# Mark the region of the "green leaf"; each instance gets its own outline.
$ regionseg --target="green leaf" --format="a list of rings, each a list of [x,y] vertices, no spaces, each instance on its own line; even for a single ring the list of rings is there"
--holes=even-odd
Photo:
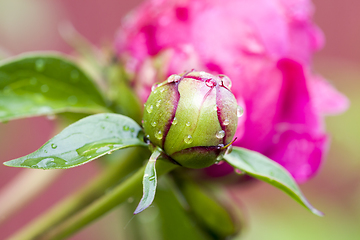
[[[103,97],[90,77],[77,66],[75,62],[64,56],[57,54],[43,53],[45,54],[36,53],[38,54],[27,54],[18,56],[5,61],[0,61],[0,121],[6,121],[19,118],[46,115],[52,115],[63,112],[92,113],[109,112],[104,101]]]
[[[150,157],[150,158],[145,169],[144,175],[143,178],[143,195],[134,213],[135,214],[137,214],[141,212],[150,206],[154,199],[157,185],[157,181],[156,166],[155,168],[157,158],[161,155],[162,151],[160,148],[156,148]]]
[[[249,175],[255,178],[259,179],[268,183],[282,190],[306,208],[315,214],[319,216],[323,216],[323,213],[314,208],[307,200],[302,193],[295,181],[287,170],[277,163],[270,159],[264,156],[257,152],[238,147],[234,147],[231,153],[224,156],[225,160],[236,169],[239,169]]]
[[[217,200],[214,196],[211,196],[191,180],[182,177],[177,180],[178,185],[190,208],[196,219],[205,230],[220,239],[223,239],[229,236],[236,234],[239,230],[234,220],[234,215],[231,215],[228,210],[221,204]]]
[[[72,124],[46,143],[38,150],[26,156],[3,163],[7,166],[31,168],[38,169],[65,169],[81,165],[119,149],[135,146],[141,146],[148,147],[145,143],[139,139],[138,135],[142,133],[140,126],[128,117],[117,114],[107,113],[109,114],[102,114],[92,115],[82,119]]]

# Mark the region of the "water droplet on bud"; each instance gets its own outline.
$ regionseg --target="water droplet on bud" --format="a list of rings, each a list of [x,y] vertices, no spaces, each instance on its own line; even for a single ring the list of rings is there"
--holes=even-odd
[[[225,134],[225,131],[223,130],[221,130],[216,133],[216,137],[219,139],[224,138]]]
[[[226,161],[222,160],[219,160],[221,161],[216,161],[215,164],[217,165],[221,165]]]
[[[156,106],[157,107],[159,107],[161,102],[161,99],[157,101]]]
[[[244,111],[242,107],[238,106],[237,109],[237,117],[241,117],[243,115]]]
[[[189,122],[187,122],[186,125],[188,127],[192,124]]]
[[[123,127],[124,132],[125,131],[129,131],[130,130],[129,126],[125,125]]]
[[[184,142],[187,144],[191,144],[193,141],[193,139],[191,135],[187,135],[184,139]]]
[[[232,145],[228,146],[228,148],[226,150],[225,155],[230,154],[232,152],[233,148],[233,146]]]
[[[154,127],[157,125],[157,121],[156,123],[155,121],[151,123],[151,126]]]
[[[153,105],[149,105],[146,107],[146,111],[149,113],[151,113],[153,110]]]
[[[57,145],[55,144],[51,144],[52,149],[56,149],[57,147]]]
[[[230,79],[225,75],[219,75],[219,77],[221,80],[221,86],[223,86],[230,90],[232,86],[232,83]]]
[[[236,174],[241,175],[242,175],[245,173],[239,169],[236,169],[234,170]]]
[[[217,84],[216,81],[214,79],[210,78],[211,79],[206,79],[205,82],[206,86],[211,87],[217,86],[215,85]]]
[[[178,122],[177,118],[175,116],[172,122],[173,125],[176,125]]]
[[[151,91],[155,91],[155,90],[158,86],[160,84],[156,83],[151,87]]]
[[[155,132],[155,137],[159,140],[161,140],[163,137],[162,132],[160,129],[156,134]]]
[[[182,77],[176,74],[174,74],[168,77],[170,78],[166,79],[168,80],[166,81],[170,83],[179,81],[181,78]]]
[[[229,119],[225,119],[223,122],[223,125],[227,126],[228,124],[229,126],[230,120]]]

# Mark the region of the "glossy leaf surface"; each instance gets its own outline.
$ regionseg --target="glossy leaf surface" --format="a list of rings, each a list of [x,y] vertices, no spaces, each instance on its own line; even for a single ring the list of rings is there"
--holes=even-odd
[[[234,147],[231,153],[224,156],[225,160],[236,169],[239,169],[249,175],[253,177],[268,183],[280,189],[285,192],[289,195],[295,200],[315,214],[319,216],[323,216],[323,213],[314,208],[307,200],[299,188],[295,181],[287,170],[277,163],[266,157],[257,152],[238,147]]]
[[[160,148],[156,148],[152,154],[146,166],[143,178],[143,195],[138,206],[137,207],[134,213],[135,214],[137,214],[141,212],[150,206],[154,199],[157,185],[156,163],[157,158],[160,156],[161,152]]]
[[[53,115],[57,113],[66,112],[92,113],[109,112],[102,96],[95,85],[92,79],[85,74],[74,62],[64,56],[55,54],[25,54],[0,62],[0,121],[6,121],[19,118],[46,115]]]
[[[70,125],[57,135],[46,143],[38,150],[26,156],[3,163],[7,166],[31,168],[38,169],[65,169],[81,165],[88,162],[119,149],[135,146],[148,146],[137,136],[141,135],[141,127],[131,119],[123,115],[107,113],[109,114],[102,114],[92,115],[82,119]]]

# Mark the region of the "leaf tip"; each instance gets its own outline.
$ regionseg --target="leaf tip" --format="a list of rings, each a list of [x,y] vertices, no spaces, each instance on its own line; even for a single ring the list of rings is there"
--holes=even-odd
[[[5,161],[7,162],[3,162],[3,165],[10,167],[15,166],[10,163],[13,161]]]
[[[140,202],[133,214],[135,215],[145,210],[148,206],[142,206]]]
[[[320,217],[324,217],[326,215],[324,213],[314,208],[310,210],[312,211],[311,212],[316,215]]]

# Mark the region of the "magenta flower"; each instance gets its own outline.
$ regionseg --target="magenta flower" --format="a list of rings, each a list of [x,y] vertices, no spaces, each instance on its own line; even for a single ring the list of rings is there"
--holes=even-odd
[[[337,114],[345,110],[348,105],[347,99],[339,93],[327,82],[319,76],[313,74],[310,66],[312,54],[322,46],[323,42],[322,32],[311,22],[312,10],[311,2],[307,0],[253,0],[249,1],[233,0],[155,0],[146,2],[125,19],[116,41],[117,54],[126,61],[126,68],[133,76],[133,85],[138,95],[145,102],[150,93],[152,84],[162,81],[172,74],[195,69],[229,76],[233,83],[232,90],[240,106],[244,107],[244,115],[240,120],[235,136],[239,139],[233,144],[260,152],[287,168],[298,182],[304,182],[317,172],[322,162],[328,146],[328,137],[325,132],[323,122],[323,115]],[[222,176],[233,171],[229,165],[223,164],[206,169],[211,176]]]

